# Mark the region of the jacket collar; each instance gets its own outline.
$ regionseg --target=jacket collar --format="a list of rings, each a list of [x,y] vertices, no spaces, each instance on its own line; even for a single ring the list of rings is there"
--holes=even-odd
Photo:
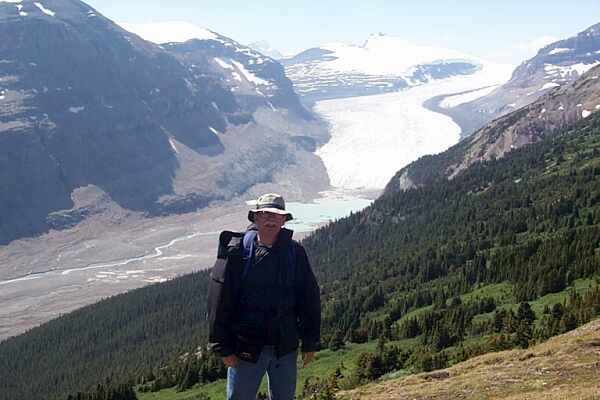
[[[288,229],[286,228],[282,228],[279,233],[274,245],[274,247],[284,246],[288,244],[292,239],[293,234],[293,230]],[[247,231],[254,230],[258,230],[256,225],[253,223],[248,226]]]

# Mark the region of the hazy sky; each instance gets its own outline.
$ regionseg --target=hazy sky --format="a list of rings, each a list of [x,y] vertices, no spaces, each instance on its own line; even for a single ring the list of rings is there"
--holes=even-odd
[[[360,44],[372,33],[382,32],[417,43],[447,47],[492,60],[516,64],[533,55],[539,47],[551,41],[571,36],[600,21],[600,0],[512,0],[492,1],[488,0],[370,1],[336,0],[329,1],[189,0],[88,0],[87,2],[108,17],[118,22],[139,23],[167,21],[186,21],[205,27],[245,44],[264,39],[281,52],[293,53],[328,42],[347,42]]]

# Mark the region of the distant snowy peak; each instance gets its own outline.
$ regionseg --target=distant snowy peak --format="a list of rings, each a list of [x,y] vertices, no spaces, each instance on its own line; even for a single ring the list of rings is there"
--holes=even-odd
[[[268,58],[249,47],[241,44],[229,38],[211,30],[188,22],[176,21],[162,22],[138,24],[124,23],[120,23],[121,27],[137,35],[146,40],[157,44],[178,43],[183,43],[192,40],[215,42],[220,46],[228,47],[235,51],[256,59],[261,61]]]
[[[249,64],[260,64],[271,62],[269,58],[248,46],[242,45],[234,40],[213,31],[187,22],[174,21],[170,22],[164,22],[140,24],[120,23],[122,27],[148,41],[163,45],[164,48],[168,48],[167,43],[169,45],[191,41],[207,42],[197,47],[210,48],[217,53],[221,51],[234,54],[237,53],[242,57],[247,58]]]
[[[568,86],[584,75],[588,71],[600,64],[600,24],[597,24],[572,37],[552,43],[540,49],[535,56],[519,65],[514,71],[509,81],[501,87],[489,94],[473,101],[457,105],[452,112],[461,119],[469,119],[469,127],[466,131],[473,132],[495,119],[532,103],[545,94],[560,87]]]
[[[590,27],[583,31],[578,34],[578,37],[600,37],[600,23],[599,23]]]
[[[370,36],[361,46],[337,43],[327,44],[320,48],[330,51],[332,59],[326,62],[325,67],[331,69],[343,72],[350,72],[363,73],[371,75],[389,75],[400,76],[409,74],[412,67],[423,64],[440,63],[444,61],[469,61],[478,64],[476,59],[458,51],[428,46],[415,45],[400,38],[379,34]]]
[[[471,75],[481,71],[485,62],[469,55],[453,50],[431,46],[416,45],[400,38],[379,34],[370,36],[362,45],[339,43],[329,43],[316,48],[309,49],[291,58],[282,60],[287,74],[294,82],[297,92],[308,102],[326,99],[391,92],[441,79],[457,76]],[[499,84],[505,81],[489,82],[489,84]]]
[[[279,60],[285,57],[280,51],[274,48],[266,41],[257,41],[250,44],[247,46],[259,52],[264,55],[272,58],[276,60]]]
[[[508,85],[521,87],[535,83],[541,88],[549,88],[548,83],[553,83],[557,85],[561,85],[572,82],[589,70],[600,63],[600,23],[581,32],[576,36],[555,42],[539,50],[536,56],[522,64],[516,70]]]

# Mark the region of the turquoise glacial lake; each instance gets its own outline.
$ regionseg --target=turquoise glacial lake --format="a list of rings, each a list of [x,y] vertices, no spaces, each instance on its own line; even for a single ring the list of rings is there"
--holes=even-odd
[[[311,203],[290,202],[286,204],[286,209],[292,213],[294,219],[284,226],[297,232],[308,232],[314,230],[322,225],[350,215],[350,213],[359,211],[365,208],[371,204],[374,200],[349,196],[328,196],[313,200]]]

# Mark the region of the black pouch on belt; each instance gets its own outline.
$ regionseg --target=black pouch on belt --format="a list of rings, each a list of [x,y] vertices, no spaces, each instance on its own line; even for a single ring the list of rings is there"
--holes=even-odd
[[[245,335],[237,334],[236,349],[235,353],[237,357],[245,361],[253,363],[257,363],[263,348],[265,345],[254,337],[252,337]]]

